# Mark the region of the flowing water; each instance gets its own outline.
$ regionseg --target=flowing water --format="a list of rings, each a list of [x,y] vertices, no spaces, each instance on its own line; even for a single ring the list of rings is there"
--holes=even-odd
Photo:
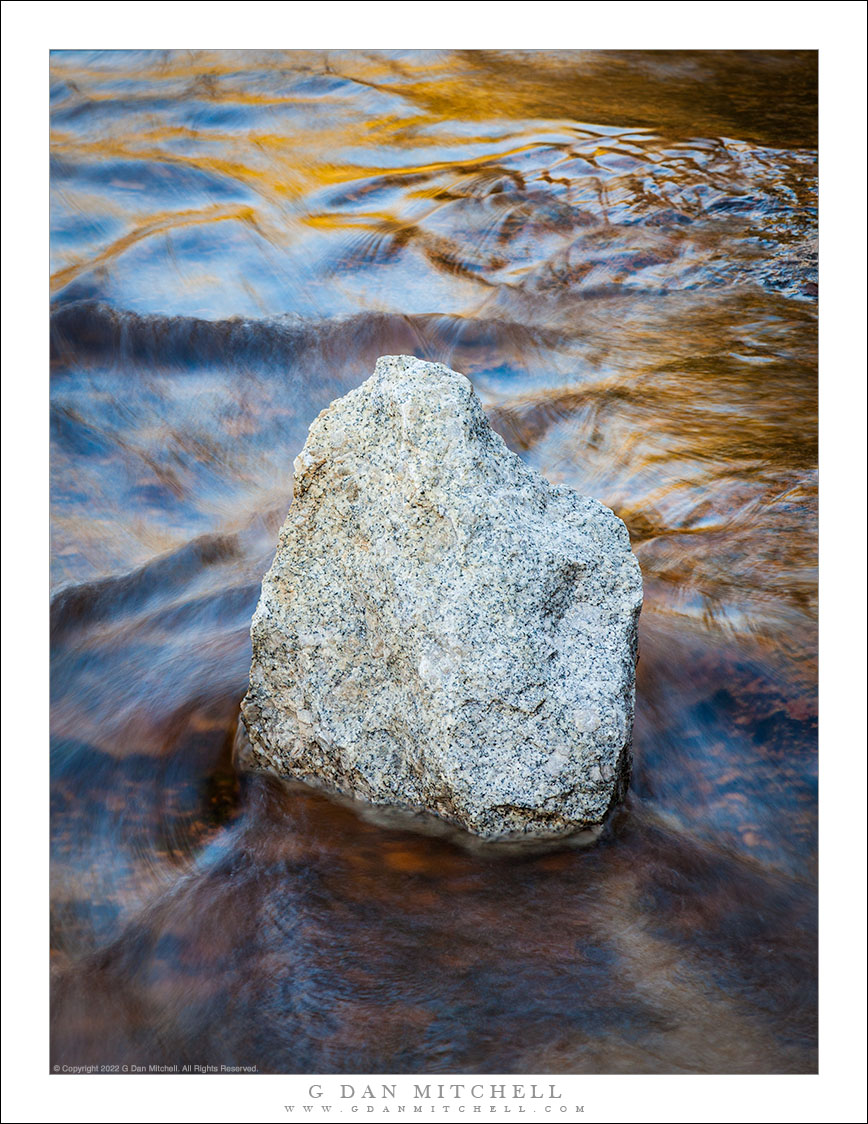
[[[156,52],[54,53],[51,83],[52,864],[52,1062],[253,1065],[271,1072],[777,1073],[816,1070],[816,56],[809,52],[328,52]],[[250,663],[249,621],[291,497],[291,465],[318,410],[368,376],[378,354],[413,353],[467,373],[506,443],[548,478],[603,500],[626,521],[645,579],[631,794],[595,848],[497,857],[371,822],[311,791],[233,769],[232,738]]]

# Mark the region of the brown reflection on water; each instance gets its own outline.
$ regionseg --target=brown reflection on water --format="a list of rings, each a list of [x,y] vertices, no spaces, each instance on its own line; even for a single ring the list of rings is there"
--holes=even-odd
[[[609,126],[635,126],[692,136],[734,136],[764,144],[792,147],[816,145],[817,58],[815,52],[687,51],[583,51],[577,60],[576,52],[514,52],[474,51],[461,53],[462,81],[443,82],[432,76],[414,86],[414,95],[446,120],[485,119],[495,114],[510,117],[592,121]]]
[[[442,841],[381,829],[307,791],[293,790],[266,778],[247,779],[244,819],[202,854],[193,870],[151,903],[118,940],[88,957],[58,982],[54,1007],[63,1013],[53,1037],[57,1056],[84,1060],[111,1030],[118,1056],[146,1056],[158,1065],[209,1056],[286,1072],[491,1071],[496,1063],[514,1072],[758,1072],[799,1070],[813,1032],[811,1001],[812,952],[780,934],[798,932],[807,919],[795,887],[776,883],[729,854],[678,845],[648,817],[628,811],[613,825],[609,837],[594,852],[556,854],[519,861],[483,860]]]
[[[52,57],[52,1054],[68,1065],[114,1054],[120,1062],[254,1064],[272,1072],[810,1072],[816,1068],[816,54],[809,52],[56,52]],[[645,580],[631,796],[596,848],[522,856],[484,853],[370,822],[312,792],[237,772],[230,754],[250,663],[249,623],[292,490],[292,462],[317,411],[367,377],[378,354],[413,353],[467,373],[506,443],[548,478],[605,501],[626,521]]]

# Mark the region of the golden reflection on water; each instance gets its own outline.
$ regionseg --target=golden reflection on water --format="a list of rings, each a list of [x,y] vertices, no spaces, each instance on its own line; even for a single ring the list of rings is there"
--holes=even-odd
[[[54,52],[52,56],[52,627],[54,1048],[67,1061],[89,1059],[107,1039],[173,1062],[202,1042],[228,1063],[268,1031],[262,1065],[312,1071],[809,1072],[815,1061],[816,667],[816,55],[811,52],[194,52]],[[231,759],[235,720],[249,665],[249,621],[291,492],[291,464],[317,411],[368,376],[378,355],[409,352],[465,371],[506,443],[550,479],[602,499],[626,521],[645,577],[632,796],[599,848],[494,862],[439,841],[373,825],[315,795],[236,774]]]

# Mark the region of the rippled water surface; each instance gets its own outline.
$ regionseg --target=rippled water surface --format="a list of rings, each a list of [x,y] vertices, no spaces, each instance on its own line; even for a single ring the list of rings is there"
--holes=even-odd
[[[814,53],[251,52],[55,52],[51,77],[52,259],[52,1053],[64,1062],[224,1063],[280,1072],[810,1072],[816,1070],[816,59]],[[367,377],[378,354],[413,353],[467,373],[506,443],[548,478],[604,500],[626,521],[645,580],[631,794],[594,849],[497,858],[369,822],[309,791],[233,770],[231,747],[250,662],[249,624],[291,495],[291,464],[317,411]]]

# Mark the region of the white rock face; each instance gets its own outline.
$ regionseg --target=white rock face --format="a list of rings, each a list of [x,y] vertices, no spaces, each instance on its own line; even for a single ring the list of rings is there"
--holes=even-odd
[[[513,454],[491,429],[469,381],[460,373],[406,355],[379,358],[373,377],[320,413],[295,464],[294,498],[252,624],[253,652],[250,687],[241,709],[254,765],[374,804],[428,811],[487,840],[561,836],[597,828],[626,787],[630,768],[638,617],[642,599],[641,577],[624,524],[602,503],[550,484]]]

